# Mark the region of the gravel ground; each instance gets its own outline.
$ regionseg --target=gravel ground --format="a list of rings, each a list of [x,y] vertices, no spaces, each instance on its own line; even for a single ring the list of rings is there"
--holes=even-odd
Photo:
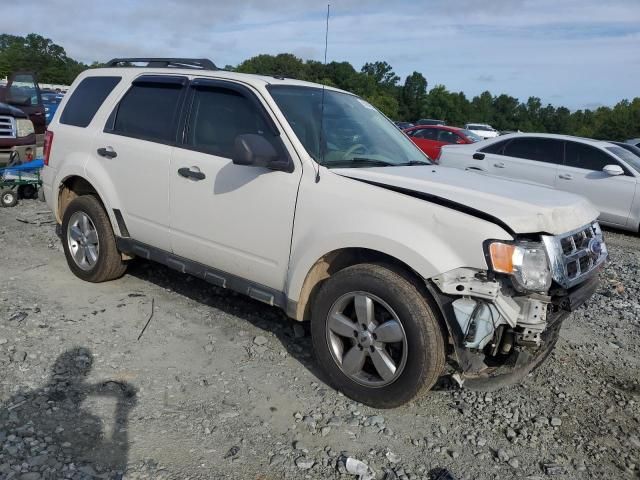
[[[45,204],[25,200],[17,207],[0,211],[0,479],[32,480],[61,478],[196,479],[357,478],[354,458],[362,461],[360,478],[408,479],[447,478],[438,471],[446,468],[455,479],[640,478],[640,237],[618,232],[606,232],[612,258],[597,295],[565,322],[558,347],[548,362],[519,386],[489,394],[460,389],[445,378],[435,390],[403,408],[379,411],[357,404],[326,386],[313,361],[307,327],[289,320],[277,310],[150,263],[135,261],[123,279],[99,285],[84,283],[70,273]]]

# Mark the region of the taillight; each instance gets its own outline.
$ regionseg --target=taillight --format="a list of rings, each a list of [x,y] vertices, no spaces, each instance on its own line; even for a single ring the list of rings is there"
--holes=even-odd
[[[49,165],[49,160],[54,134],[52,131],[47,130],[45,133],[44,143],[43,150],[43,157],[44,165]]]

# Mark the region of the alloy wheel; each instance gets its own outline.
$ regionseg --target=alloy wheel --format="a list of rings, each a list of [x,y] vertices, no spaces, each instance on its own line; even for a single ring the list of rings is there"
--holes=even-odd
[[[391,384],[402,374],[407,360],[407,340],[405,331],[397,315],[389,305],[377,296],[364,292],[350,292],[340,297],[332,306],[329,312],[326,324],[326,337],[331,355],[342,371],[355,382],[368,387],[381,387]]]

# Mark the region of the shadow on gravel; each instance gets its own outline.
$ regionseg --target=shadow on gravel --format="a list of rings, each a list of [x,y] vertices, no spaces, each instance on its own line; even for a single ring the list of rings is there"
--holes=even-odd
[[[138,259],[134,259],[128,267],[127,274],[174,292],[201,304],[240,318],[263,330],[276,336],[286,351],[317,378],[321,382],[328,385],[327,379],[315,363],[312,353],[312,345],[307,326],[296,321],[290,319],[279,309],[254,300],[244,295],[225,289],[220,288],[190,275],[186,275],[159,264]],[[293,328],[296,324],[305,327],[305,337],[296,338]]]
[[[13,472],[18,478],[49,479],[66,477],[74,473],[83,478],[98,476],[102,478],[117,479],[122,478],[128,459],[128,447],[127,428],[129,414],[136,402],[136,392],[133,386],[119,381],[107,380],[94,384],[87,383],[87,378],[92,368],[93,356],[89,349],[80,347],[68,350],[59,356],[53,365],[48,383],[41,388],[16,394],[0,407],[0,444],[4,444],[4,452],[9,462],[0,464],[0,478],[9,478]],[[113,424],[109,424],[89,410],[86,404],[93,397],[112,400],[108,405],[115,404],[115,411],[105,412]]]

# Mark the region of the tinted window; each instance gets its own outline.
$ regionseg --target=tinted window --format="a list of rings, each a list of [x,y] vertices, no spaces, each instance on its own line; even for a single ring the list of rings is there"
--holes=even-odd
[[[60,119],[60,123],[70,125],[81,127],[85,127],[89,125],[95,114],[106,98],[120,81],[121,77],[101,77],[88,77],[81,81],[69,98]]]
[[[510,141],[508,140],[503,140],[494,143],[480,150],[481,152],[488,153],[499,154],[503,154],[503,149],[505,145]]]
[[[180,83],[134,83],[130,89],[125,95],[117,108],[112,133],[156,141],[172,143],[176,141],[178,111],[184,88]]]
[[[558,164],[562,163],[563,151],[563,142],[558,140],[537,138],[516,138],[507,144],[504,151],[504,155],[520,158]]]
[[[640,174],[640,149],[632,145],[628,145],[624,147],[617,146],[613,147],[606,147],[606,149],[625,161],[635,170]]]
[[[244,134],[258,134],[268,140],[279,152],[283,153],[281,144],[267,124],[263,115],[256,108],[255,104],[243,95],[233,90],[216,87],[208,87],[194,89],[194,97],[191,109],[187,138],[187,145],[214,155],[231,158],[235,142],[237,136]]]
[[[440,130],[438,133],[438,141],[447,143],[452,144],[457,142],[460,138],[457,134],[450,131],[444,130]]]
[[[566,142],[566,155],[565,164],[568,166],[596,171],[601,171],[607,165],[613,164],[618,165],[618,162],[606,153],[594,147],[588,145],[572,142]]]

